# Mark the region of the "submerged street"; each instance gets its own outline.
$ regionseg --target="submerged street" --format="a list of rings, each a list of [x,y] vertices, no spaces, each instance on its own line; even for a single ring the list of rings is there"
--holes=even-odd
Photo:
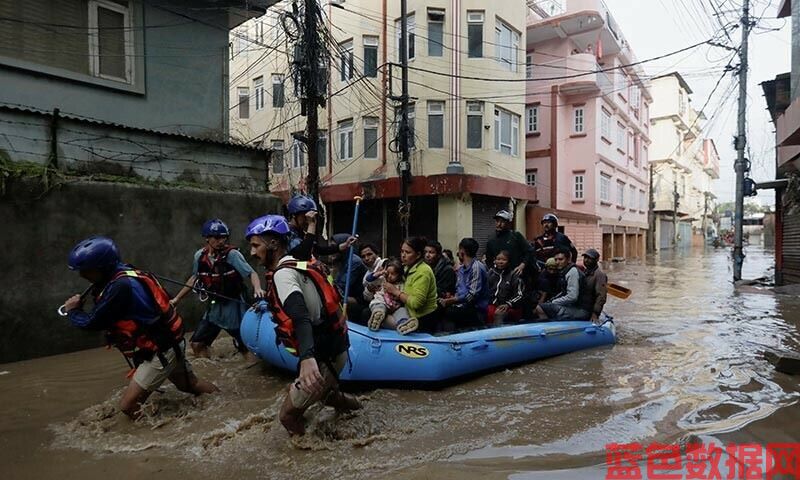
[[[359,393],[365,409],[337,418],[330,407],[312,418],[307,435],[292,441],[275,418],[288,377],[260,364],[248,368],[225,338],[216,344],[214,359],[193,359],[197,372],[223,389],[220,394],[193,399],[168,385],[147,404],[147,416],[134,424],[115,410],[127,370],[118,354],[100,349],[0,365],[0,459],[9,478],[80,478],[88,480],[138,478],[155,473],[196,478],[369,478],[379,473],[398,478],[603,478],[607,443],[754,442],[800,442],[800,416],[794,406],[799,397],[798,379],[774,371],[762,355],[765,348],[798,349],[800,298],[751,289],[734,292],[729,250],[699,251],[664,252],[642,264],[615,264],[605,267],[610,280],[634,290],[629,300],[610,299],[605,310],[615,317],[619,342],[613,347],[582,351],[494,373],[437,391],[381,389]],[[771,274],[772,252],[749,246],[743,277],[752,278]]]

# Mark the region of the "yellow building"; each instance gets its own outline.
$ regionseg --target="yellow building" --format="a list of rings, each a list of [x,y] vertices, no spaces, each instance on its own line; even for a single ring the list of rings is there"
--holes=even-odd
[[[413,131],[410,233],[439,239],[446,248],[454,249],[462,237],[474,236],[482,245],[494,230],[493,213],[502,208],[514,208],[518,214],[516,228],[525,232],[525,206],[536,199],[536,191],[525,182],[525,152],[522,119],[525,107],[525,69],[524,36],[527,7],[524,1],[485,2],[478,0],[408,0],[410,121]],[[328,72],[326,108],[319,110],[322,139],[319,144],[321,195],[332,220],[329,232],[349,231],[352,217],[354,195],[363,195],[360,238],[380,244],[388,254],[396,254],[402,239],[397,211],[400,188],[395,131],[399,103],[392,98],[400,94],[399,65],[400,2],[349,0],[322,4],[324,27],[331,55]],[[306,148],[292,134],[302,134],[306,123],[296,96],[290,65],[295,54],[293,22],[280,14],[291,7],[282,1],[268,15],[247,23],[234,32],[230,73],[231,109],[230,127],[232,136],[276,149],[270,170],[271,191],[286,198],[295,191],[304,191],[308,165]]]

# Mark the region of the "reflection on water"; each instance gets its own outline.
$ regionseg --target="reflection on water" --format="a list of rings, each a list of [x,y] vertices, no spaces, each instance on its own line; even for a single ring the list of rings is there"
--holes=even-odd
[[[798,345],[797,319],[800,303],[794,297],[734,291],[728,253],[708,250],[705,255],[683,252],[663,254],[646,265],[612,265],[609,278],[634,290],[628,301],[610,300],[607,308],[617,319],[619,345],[580,352],[501,372],[438,391],[378,390],[361,395],[365,410],[339,417],[330,409],[314,408],[308,435],[292,441],[274,419],[288,378],[262,365],[250,368],[222,341],[214,360],[195,360],[195,368],[224,389],[220,395],[197,398],[187,397],[170,386],[154,396],[143,419],[134,425],[114,410],[123,382],[121,359],[99,350],[4,365],[0,377],[0,458],[17,475],[104,477],[111,466],[126,465],[120,479],[155,472],[212,479],[227,473],[246,478],[330,477],[364,478],[383,471],[398,477],[484,478],[595,478],[602,476],[606,442],[680,442],[692,438],[722,438],[773,441],[759,436],[757,425],[779,425],[776,431],[797,432],[799,418],[786,407],[798,401],[797,381],[774,371],[760,355],[765,348],[791,348]],[[745,277],[765,275],[772,261],[768,251],[749,249]]]

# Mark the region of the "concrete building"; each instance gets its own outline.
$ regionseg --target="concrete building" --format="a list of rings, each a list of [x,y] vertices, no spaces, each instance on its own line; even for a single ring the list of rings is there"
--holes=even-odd
[[[762,83],[768,108],[776,128],[776,181],[772,187],[776,189],[775,238],[775,262],[776,280],[778,284],[800,283],[800,197],[798,186],[800,163],[800,10],[796,1],[781,0],[778,10],[778,18],[791,18],[792,34],[791,72],[779,75],[774,80]]]
[[[265,191],[268,150],[251,146],[231,144],[228,140],[228,31],[248,18],[263,14],[270,2],[211,2],[96,0],[61,1],[34,0],[26,2],[3,2],[0,9],[0,159],[48,166],[66,172],[136,177],[167,182],[180,182],[239,190]]]
[[[559,217],[564,230],[580,250],[595,248],[601,251],[604,259],[644,258],[647,223],[649,124],[651,96],[641,67],[628,65],[637,62],[634,53],[602,0],[568,0],[557,8],[552,0],[545,5],[535,2],[528,11],[526,73],[529,78],[525,121],[526,143],[526,177],[529,184],[537,187],[539,205],[529,208],[528,236],[537,235],[541,228],[538,221],[543,213],[554,211]]]
[[[716,197],[713,192],[712,181],[719,178],[719,157],[713,140],[704,138],[702,130],[705,117],[694,109],[691,104],[692,89],[677,71],[651,79],[651,89],[654,99],[651,109],[651,139],[650,158],[653,202],[652,225],[656,249],[703,245],[711,227]]]
[[[522,139],[525,87],[525,59],[523,47],[526,8],[523,1],[486,3],[478,0],[408,0],[411,114],[413,139],[410,232],[439,239],[446,248],[454,248],[462,237],[474,236],[482,245],[494,230],[493,213],[502,208],[516,209],[518,229],[525,231],[525,207],[536,200],[536,189],[525,184],[525,159]],[[400,69],[389,65],[398,61],[400,3],[350,0],[337,6],[328,3],[323,6],[331,53],[328,83],[328,100],[320,115],[323,139],[317,147],[320,154],[321,197],[332,219],[329,232],[350,230],[354,195],[364,195],[361,207],[361,237],[373,241],[392,254],[398,251],[401,240],[397,209],[400,190],[395,130],[398,103],[389,96],[400,94]],[[235,30],[239,36],[263,38],[268,48],[234,48],[230,85],[231,105],[231,135],[271,147],[282,154],[272,162],[272,191],[287,199],[293,192],[304,191],[308,167],[303,144],[292,137],[306,128],[289,69],[295,49],[278,19],[286,5],[280,3],[272,12]]]

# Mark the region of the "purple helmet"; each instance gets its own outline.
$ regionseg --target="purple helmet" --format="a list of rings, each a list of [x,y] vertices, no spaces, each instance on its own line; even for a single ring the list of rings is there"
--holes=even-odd
[[[211,219],[204,223],[202,230],[202,237],[213,237],[217,236],[221,237],[225,237],[229,236],[229,230],[226,224],[222,220],[218,219]]]
[[[290,229],[289,224],[283,216],[271,214],[263,216],[256,219],[251,222],[246,229],[245,233],[245,237],[248,241],[253,235],[262,235],[266,233],[272,233],[281,236],[289,235]]]
[[[70,252],[68,260],[68,265],[71,270],[87,270],[92,269],[105,270],[113,268],[119,263],[120,259],[119,249],[113,240],[107,237],[101,236],[92,236],[76,244]]]
[[[288,203],[287,208],[289,215],[294,215],[304,213],[311,211],[317,211],[318,209],[316,202],[311,198],[307,196],[301,195],[297,195],[292,198]]]

